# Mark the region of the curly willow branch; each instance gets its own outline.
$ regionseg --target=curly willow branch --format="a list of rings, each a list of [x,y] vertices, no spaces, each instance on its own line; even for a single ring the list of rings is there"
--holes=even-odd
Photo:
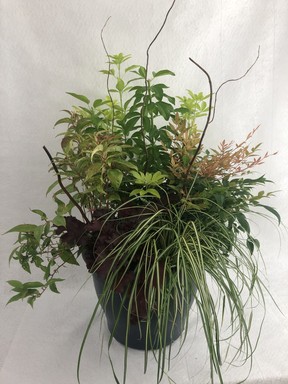
[[[114,130],[115,113],[114,110],[114,104],[113,100],[109,87],[110,74],[111,64],[109,55],[105,42],[103,35],[104,30],[106,27],[111,17],[112,16],[109,16],[106,21],[104,25],[101,30],[101,35],[100,33],[102,45],[108,59],[108,71],[106,83],[107,90],[112,107],[112,134]]]
[[[198,146],[194,155],[190,161],[186,172],[186,180],[188,176],[188,175],[195,160],[199,152],[205,136],[208,127],[212,122],[214,120],[216,109],[217,97],[219,92],[223,86],[230,82],[233,82],[238,81],[244,78],[254,66],[258,60],[260,56],[260,45],[258,48],[258,53],[256,58],[252,64],[246,71],[243,75],[237,78],[227,80],[220,85],[217,90],[214,97],[214,106],[212,106],[213,100],[213,94],[212,83],[211,78],[208,72],[196,62],[193,59],[189,58],[190,61],[195,65],[207,76],[209,84],[210,91],[209,104],[209,110],[206,121]],[[212,113],[212,118],[210,119],[211,115]],[[212,112],[212,108],[213,110],[213,115]]]
[[[144,111],[145,103],[148,93],[148,77],[149,57],[149,53],[150,49],[157,39],[161,33],[163,29],[166,24],[168,17],[174,6],[177,0],[173,0],[172,4],[171,5],[166,13],[164,20],[160,28],[157,33],[148,46],[147,50],[146,51],[146,56],[145,77],[145,89],[144,104],[142,108],[141,115],[141,132],[145,149],[146,161],[145,167],[145,171],[147,170],[148,158],[148,153],[147,148],[145,142],[144,118]]]
[[[187,178],[191,168],[199,152],[206,133],[208,127],[210,122],[209,122],[211,114],[212,109],[213,91],[212,81],[210,76],[208,72],[196,62],[193,59],[189,58],[189,60],[201,70],[207,77],[209,85],[210,96],[209,97],[209,108],[205,126],[202,133],[198,146],[194,155],[190,161],[185,176],[187,180]]]
[[[147,84],[148,69],[149,63],[149,53],[150,49],[155,42],[159,36],[163,29],[166,24],[168,17],[174,6],[176,2],[176,0],[174,0],[172,3],[165,16],[165,18],[159,30],[153,39],[150,43],[147,49],[146,54],[146,77],[145,75],[146,90],[146,92],[148,87]]]
[[[46,147],[47,146],[43,146],[43,148],[47,155],[50,161],[57,176],[59,186],[60,186],[63,191],[74,205],[78,209],[86,223],[88,223],[90,222],[85,213],[81,207],[75,200],[73,197],[68,191],[63,184],[59,171],[54,161],[52,156]]]
[[[223,86],[230,82],[233,82],[238,81],[244,78],[254,66],[258,60],[260,56],[260,47],[259,45],[257,56],[253,63],[246,71],[243,75],[237,78],[227,80],[220,85],[217,90],[215,94],[214,100],[213,113],[211,120],[210,119],[209,124],[214,120],[216,109],[217,97],[220,90]]]

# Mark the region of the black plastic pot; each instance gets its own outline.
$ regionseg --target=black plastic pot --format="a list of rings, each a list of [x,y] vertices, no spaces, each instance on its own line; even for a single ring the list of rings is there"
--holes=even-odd
[[[121,294],[113,291],[107,303],[103,307],[107,320],[108,329],[115,339],[125,346],[127,337],[127,347],[145,351],[146,347],[146,337],[147,331],[146,324],[146,320],[142,320],[136,321],[136,324],[129,322],[129,328],[127,332],[127,322],[128,312],[127,307],[128,303],[123,298]],[[168,320],[165,335],[161,335],[162,343],[166,346],[179,338],[184,328],[185,322],[194,298],[192,295],[190,302],[181,314],[179,310],[176,314],[175,302],[171,299],[169,311],[170,317]],[[152,349],[157,349],[161,347],[159,335],[157,314],[154,311],[149,320],[150,330],[147,342],[147,350]],[[93,276],[94,285],[98,296],[100,299],[103,291],[104,281],[95,272]],[[162,341],[166,339],[166,343]]]

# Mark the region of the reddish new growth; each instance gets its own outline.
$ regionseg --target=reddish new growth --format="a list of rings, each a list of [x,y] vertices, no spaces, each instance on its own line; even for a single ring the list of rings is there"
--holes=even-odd
[[[257,154],[261,144],[260,143],[250,149],[251,144],[249,142],[258,128],[259,126],[248,134],[245,140],[239,144],[232,141],[228,143],[225,140],[220,143],[217,150],[207,151],[207,154],[200,158],[195,164],[200,174],[198,175],[209,178],[222,178],[226,176],[232,177],[237,175],[240,176],[250,171],[254,167],[258,165],[263,164],[264,160],[277,153],[270,154],[267,152],[262,156]]]

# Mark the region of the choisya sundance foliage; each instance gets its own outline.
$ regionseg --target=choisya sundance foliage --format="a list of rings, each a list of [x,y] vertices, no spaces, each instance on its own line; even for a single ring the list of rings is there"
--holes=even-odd
[[[147,318],[148,304],[153,301],[153,308],[160,309],[156,291],[165,292],[167,279],[176,286],[181,281],[193,281],[198,293],[196,299],[205,330],[212,361],[218,374],[220,359],[217,345],[219,324],[213,299],[209,292],[209,278],[219,286],[219,293],[225,297],[233,319],[231,335],[237,326],[242,336],[242,348],[249,350],[250,342],[242,311],[244,304],[240,294],[244,287],[250,296],[262,297],[262,284],[257,275],[257,252],[260,244],[250,231],[248,214],[272,215],[280,222],[277,211],[262,201],[273,195],[263,189],[269,181],[263,176],[253,176],[253,169],[271,155],[267,153],[261,154],[259,145],[252,146],[251,142],[255,129],[239,144],[224,141],[215,149],[206,149],[201,143],[202,131],[199,127],[209,112],[209,95],[187,91],[183,97],[173,97],[168,92],[168,86],[162,80],[175,74],[169,70],[160,70],[147,75],[145,67],[138,65],[127,65],[130,56],[121,54],[109,56],[109,68],[100,72],[109,78],[107,96],[90,101],[86,96],[69,93],[78,103],[54,125],[66,125],[67,129],[60,133],[62,150],[53,157],[51,170],[57,174],[57,180],[47,189],[56,204],[55,216],[50,219],[39,208],[32,211],[40,217],[41,224],[22,224],[8,231],[18,233],[17,245],[9,258],[18,261],[29,274],[35,267],[43,270],[43,280],[25,283],[15,280],[8,281],[15,293],[10,302],[26,298],[31,305],[48,288],[57,293],[61,267],[68,264],[77,264],[84,248],[91,251],[82,253],[89,272],[97,271],[109,281],[109,288],[119,292],[129,292],[134,295],[138,318]],[[235,282],[235,277],[241,282],[239,288]],[[188,299],[190,294],[185,291],[183,295]],[[132,307],[131,318],[136,315]]]

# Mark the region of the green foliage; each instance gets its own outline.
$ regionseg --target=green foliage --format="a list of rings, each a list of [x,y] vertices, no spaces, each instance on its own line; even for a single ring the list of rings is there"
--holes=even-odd
[[[271,155],[259,155],[260,145],[251,145],[254,129],[241,144],[222,142],[214,149],[199,148],[203,132],[197,126],[198,120],[206,117],[209,110],[207,100],[210,96],[188,90],[184,96],[176,97],[169,94],[167,85],[158,79],[176,74],[167,69],[152,72],[151,78],[144,65],[126,65],[131,56],[120,53],[108,56],[108,68],[101,71],[107,78],[108,89],[104,96],[97,94],[94,101],[76,93],[67,93],[80,103],[67,112],[67,116],[58,120],[55,126],[66,124],[66,129],[59,133],[62,148],[53,158],[52,171],[57,172],[57,179],[47,190],[55,202],[55,217],[49,218],[41,209],[32,210],[42,224],[20,224],[7,231],[18,234],[16,245],[9,258],[17,261],[30,275],[37,268],[43,275],[43,280],[24,283],[14,279],[8,282],[15,293],[8,302],[26,299],[30,305],[48,288],[58,294],[58,284],[63,279],[56,277],[63,266],[77,266],[80,253],[89,246],[92,251],[88,258],[83,257],[90,272],[101,271],[105,276],[105,290],[93,315],[103,306],[116,288],[127,290],[129,314],[134,316],[141,307],[137,300],[140,285],[144,296],[144,311],[149,339],[150,318],[156,311],[159,321],[159,335],[165,333],[171,295],[175,296],[180,313],[197,290],[195,299],[207,342],[211,364],[211,376],[215,370],[222,383],[220,343],[225,310],[230,312],[229,335],[224,337],[229,341],[238,331],[240,342],[234,357],[250,358],[253,349],[249,335],[254,297],[265,306],[263,292],[266,288],[258,275],[257,255],[260,245],[250,229],[250,214],[274,217],[280,225],[280,215],[274,208],[261,202],[274,194],[263,190],[270,181],[263,176],[253,177],[254,168]],[[157,383],[161,380],[165,369],[165,341],[158,352],[154,352],[159,364]],[[218,300],[213,298],[208,285],[212,281],[218,288]],[[81,211],[83,222],[75,218],[75,210]],[[127,344],[123,363],[127,365]],[[188,319],[183,326],[187,333]],[[147,349],[145,355],[145,368],[147,364]]]
[[[17,292],[8,302],[9,303],[19,300],[27,299],[27,301],[32,307],[35,300],[48,288],[55,293],[59,293],[56,283],[63,281],[63,279],[54,277],[60,268],[66,264],[72,264],[79,265],[69,246],[59,240],[59,236],[55,231],[54,225],[56,220],[48,220],[46,214],[42,211],[37,209],[32,211],[41,217],[44,224],[39,225],[29,224],[22,224],[14,227],[6,233],[13,232],[18,233],[17,247],[10,253],[9,261],[14,260],[18,261],[24,270],[32,275],[33,269],[40,269],[43,274],[43,282],[33,281],[26,283],[22,283],[16,280],[11,280],[7,282],[13,287],[12,291]],[[65,219],[61,216],[61,223],[65,223]]]
[[[148,192],[158,198],[161,194],[160,189],[165,188],[177,189],[182,195],[183,179],[180,184],[175,180],[171,159],[177,155],[176,151],[177,147],[188,147],[177,131],[180,123],[185,126],[185,130],[199,136],[195,120],[207,113],[206,96],[188,91],[188,95],[180,98],[180,104],[176,105],[176,98],[167,93],[168,85],[161,83],[157,83],[158,78],[176,74],[166,69],[152,72],[152,78],[146,79],[146,69],[139,65],[130,65],[123,70],[124,63],[130,59],[129,55],[118,54],[109,56],[109,69],[100,71],[109,77],[110,83],[108,93],[116,97],[107,96],[102,99],[98,98],[91,104],[87,97],[73,93],[68,94],[88,105],[84,107],[79,106],[68,112],[69,117],[57,121],[56,125],[68,123],[68,129],[60,135],[63,136],[61,144],[63,152],[58,154],[54,159],[62,178],[70,181],[69,187],[73,196],[77,202],[88,209],[94,209],[98,206],[105,206],[113,208],[127,200],[129,196],[137,194],[132,183],[140,184],[138,179],[133,180],[131,170],[145,174],[155,174],[159,172],[165,176],[157,186]],[[187,155],[186,163],[196,147],[197,141],[193,140],[192,147]],[[179,124],[174,130],[172,124],[177,120]],[[137,188],[139,196],[146,193]],[[54,186],[49,187],[49,193]]]
[[[56,282],[64,281],[63,279],[57,278],[51,278],[46,281],[46,284],[36,281],[32,282],[22,283],[16,280],[12,280],[6,281],[13,287],[12,290],[13,292],[17,292],[17,294],[11,297],[7,304],[8,304],[21,299],[27,298],[27,302],[33,307],[33,305],[36,299],[41,296],[41,295],[48,286],[54,293],[59,293],[56,286]]]
[[[180,207],[167,202],[167,206],[160,206],[155,203],[148,204],[145,209],[150,213],[125,238],[114,247],[107,259],[112,255],[113,263],[105,279],[105,286],[87,331],[88,332],[99,306],[106,306],[114,287],[121,287],[121,293],[129,292],[127,305],[129,317],[135,317],[135,311],[146,314],[146,346],[150,341],[150,321],[153,311],[148,310],[156,307],[159,318],[159,338],[167,332],[169,312],[167,305],[172,295],[175,298],[179,313],[185,313],[192,294],[197,292],[195,299],[207,342],[211,362],[222,383],[221,366],[222,362],[220,349],[221,335],[221,324],[225,324],[226,317],[230,320],[225,333],[225,340],[228,344],[235,334],[239,335],[239,345],[231,347],[232,352],[231,364],[239,357],[247,361],[253,352],[253,344],[249,334],[251,317],[256,304],[265,305],[264,298],[265,285],[258,275],[259,268],[257,255],[253,251],[254,246],[259,247],[259,242],[250,235],[250,229],[245,216],[235,210],[234,215],[211,200],[207,201],[211,209],[203,211],[197,207],[190,206],[190,200]],[[155,353],[159,366],[156,383],[160,382],[170,362],[165,360],[165,353],[171,354],[171,345],[167,346],[164,342]],[[134,273],[128,284],[122,283],[123,276],[118,271],[129,270],[131,266]],[[139,296],[144,291],[146,307],[139,306]],[[105,258],[94,265],[96,271],[100,270]],[[188,330],[185,316],[182,316],[185,336]],[[127,364],[128,345],[125,345],[124,365]],[[242,234],[246,234],[250,245],[246,245]],[[216,294],[211,292],[211,282],[216,289]],[[213,369],[210,374],[213,381]],[[80,359],[83,348],[84,343],[81,348]],[[96,239],[95,247],[99,246]],[[112,267],[118,265],[118,270]],[[142,321],[140,316],[137,321]]]

